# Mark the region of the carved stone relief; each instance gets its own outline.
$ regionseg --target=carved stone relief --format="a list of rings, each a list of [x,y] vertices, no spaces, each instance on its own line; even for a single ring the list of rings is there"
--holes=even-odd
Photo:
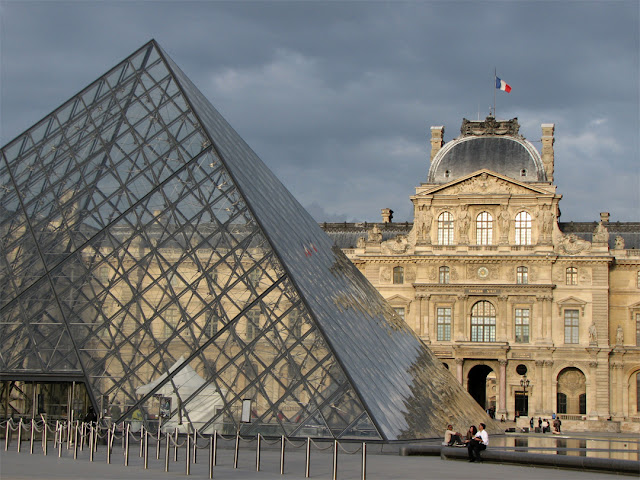
[[[381,243],[381,250],[383,254],[400,254],[405,253],[409,245],[408,241],[407,236],[403,235],[398,235],[394,238]]]
[[[576,255],[582,252],[587,251],[591,249],[591,242],[586,241],[581,239],[574,234],[567,235],[563,235],[562,238],[556,248],[561,252],[570,255]]]
[[[380,283],[391,283],[392,271],[391,267],[387,266],[381,266],[380,269]]]
[[[471,178],[451,187],[446,190],[446,194],[476,193],[480,191],[484,193],[497,194],[518,194],[531,193],[531,191],[499,178],[488,175],[485,171],[478,176]]]

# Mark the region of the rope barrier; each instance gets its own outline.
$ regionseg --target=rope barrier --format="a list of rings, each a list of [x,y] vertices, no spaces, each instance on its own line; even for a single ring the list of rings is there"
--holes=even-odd
[[[338,445],[341,451],[349,455],[357,454],[358,453],[362,450],[362,446],[358,447],[356,450],[351,452],[345,449],[342,445],[338,443]]]

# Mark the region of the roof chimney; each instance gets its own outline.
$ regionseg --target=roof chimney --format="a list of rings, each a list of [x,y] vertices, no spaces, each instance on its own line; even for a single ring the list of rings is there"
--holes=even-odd
[[[381,210],[381,211],[383,223],[391,223],[393,215],[393,210],[392,210],[388,208],[385,208]]]
[[[608,212],[601,212],[600,215],[600,221],[603,223],[609,223],[610,215],[610,213]]]
[[[444,144],[443,136],[444,134],[444,126],[431,126],[431,151],[430,160],[432,161],[435,156],[440,150]]]

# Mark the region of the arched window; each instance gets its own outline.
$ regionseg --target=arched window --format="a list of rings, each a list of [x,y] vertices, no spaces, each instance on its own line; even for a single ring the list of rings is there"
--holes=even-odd
[[[453,216],[448,212],[442,212],[438,217],[438,245],[452,245],[454,242],[454,223]]]
[[[566,270],[566,285],[577,285],[578,275],[578,271],[576,267],[568,267]]]
[[[492,245],[493,219],[490,213],[486,212],[481,212],[476,219],[476,243],[479,245]]]
[[[521,284],[523,285],[528,284],[528,268],[524,266],[518,266],[517,269],[516,276],[517,284]]]
[[[531,245],[531,238],[532,224],[531,217],[529,213],[524,211],[517,214],[515,220],[515,241],[516,245]]]
[[[562,370],[557,377],[557,401],[556,412],[572,415],[581,414],[586,414],[586,379],[582,371],[574,367],[570,367]]]
[[[404,271],[403,267],[399,266],[395,266],[393,270],[393,283],[396,284],[403,284],[404,282]]]
[[[450,272],[450,268],[447,266],[443,266],[439,267],[439,283],[442,284],[449,284]]]
[[[471,342],[495,342],[496,326],[496,314],[495,307],[489,301],[479,301],[473,305],[471,313]]]

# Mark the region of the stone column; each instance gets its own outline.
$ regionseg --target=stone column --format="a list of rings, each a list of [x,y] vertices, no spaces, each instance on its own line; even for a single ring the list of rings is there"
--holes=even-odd
[[[534,411],[537,416],[541,416],[544,412],[543,404],[544,390],[543,383],[544,385],[544,376],[543,371],[544,361],[540,360],[535,360],[535,382],[532,386],[531,390],[532,394],[535,390],[535,404]]]
[[[550,360],[544,360],[544,382],[543,393],[544,397],[543,402],[544,407],[543,410],[546,415],[550,416],[553,412],[555,408],[554,405],[552,383],[553,385],[552,373],[552,369],[554,362]]]
[[[591,420],[598,420],[597,399],[596,393],[597,389],[597,373],[598,361],[589,361],[589,374],[586,380],[587,406],[587,418]]]
[[[611,364],[611,375],[610,398],[612,398],[611,406],[612,416],[618,419],[622,419],[624,416],[624,412],[622,406],[622,393],[625,389],[621,377],[623,365],[617,362]]]
[[[543,335],[543,323],[545,322],[544,311],[544,295],[536,295],[536,303],[534,308],[534,312],[532,312],[532,319],[535,323],[535,343],[542,343]]]
[[[464,385],[463,380],[463,369],[464,359],[460,358],[456,358],[455,360],[456,366],[456,376],[458,380],[461,385]]]
[[[499,359],[499,395],[498,410],[497,415],[505,415],[507,418],[507,407],[506,409],[507,401],[507,375],[506,371],[507,361],[506,359]]]
[[[421,336],[424,342],[428,344],[432,342],[430,341],[429,308],[429,301],[430,295],[420,292],[415,295],[418,307],[417,312],[418,319],[416,323],[416,333]]]
[[[468,297],[467,295],[458,295],[457,300],[455,304],[456,311],[455,334],[455,341],[460,342],[466,341],[469,337],[469,335],[465,333],[466,323],[466,301]]]

